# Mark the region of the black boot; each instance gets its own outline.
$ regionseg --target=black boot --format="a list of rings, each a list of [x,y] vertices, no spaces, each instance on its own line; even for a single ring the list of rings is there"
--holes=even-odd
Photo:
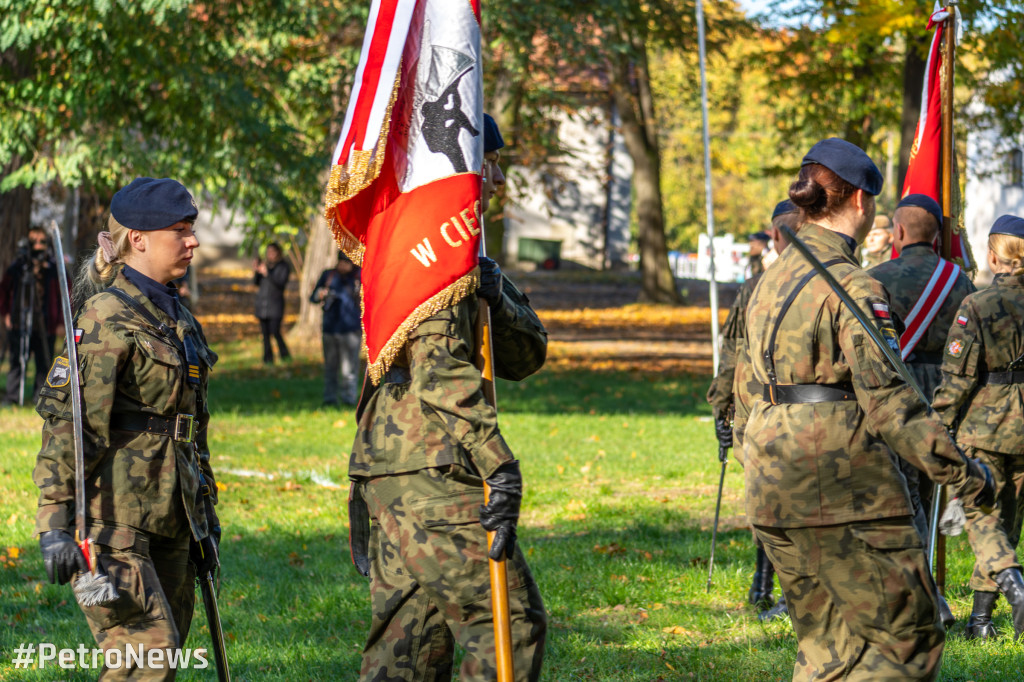
[[[1024,577],[1020,568],[1010,568],[999,573],[995,579],[1002,593],[1012,608],[1012,618],[1016,638],[1020,639],[1024,630]]]
[[[974,595],[973,608],[964,632],[967,639],[988,639],[997,637],[997,632],[991,622],[992,613],[999,594],[998,592],[989,592],[975,591]]]
[[[758,615],[758,619],[764,622],[769,622],[781,618],[788,617],[789,613],[785,595],[786,594],[782,593],[778,602],[772,607],[762,611]]]
[[[748,593],[748,602],[759,609],[765,609],[773,605],[773,597],[774,569],[763,547],[757,547],[755,571],[750,589]]]
[[[938,606],[941,621],[947,631],[955,624],[955,617],[948,603],[941,594],[937,594]]]

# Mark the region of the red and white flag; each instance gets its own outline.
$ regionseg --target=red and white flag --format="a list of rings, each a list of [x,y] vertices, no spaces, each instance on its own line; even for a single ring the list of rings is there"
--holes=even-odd
[[[922,194],[932,197],[942,206],[942,186],[941,169],[942,147],[942,86],[945,57],[942,48],[942,41],[949,24],[950,11],[936,7],[936,11],[929,17],[927,28],[936,30],[928,53],[920,113],[901,197],[911,194]],[[952,233],[951,257],[966,270],[974,270],[968,242],[958,225],[954,223]],[[948,77],[953,75],[950,69]]]
[[[478,251],[481,228],[481,174],[483,157],[482,82],[479,0],[373,0],[360,60],[326,192],[325,214],[341,249],[362,267],[363,335],[370,377],[377,384],[405,343],[410,331],[430,315],[461,300],[478,286]]]

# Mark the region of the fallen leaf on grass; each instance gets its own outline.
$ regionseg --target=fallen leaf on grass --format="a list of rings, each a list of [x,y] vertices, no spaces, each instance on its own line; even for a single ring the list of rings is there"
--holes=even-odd
[[[338,419],[332,424],[333,428],[338,429],[344,428],[347,424],[346,420],[342,419]]]
[[[698,634],[688,630],[681,626],[673,626],[662,628],[662,632],[674,635],[694,637],[698,636]]]
[[[607,545],[595,545],[593,549],[594,552],[600,554],[605,554],[609,556],[614,556],[626,553],[626,549],[617,543],[613,542]]]

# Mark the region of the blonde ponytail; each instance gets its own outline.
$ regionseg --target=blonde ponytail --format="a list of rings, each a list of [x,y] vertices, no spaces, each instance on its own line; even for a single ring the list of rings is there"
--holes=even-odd
[[[108,231],[99,233],[97,248],[92,255],[86,259],[79,268],[74,284],[74,300],[77,307],[94,294],[102,291],[109,286],[120,270],[131,249],[129,238],[129,229],[116,221],[112,215],[108,218]]]
[[[1024,238],[1002,233],[989,235],[988,245],[989,249],[1000,263],[1011,268],[1011,274],[1015,276],[1024,275]]]

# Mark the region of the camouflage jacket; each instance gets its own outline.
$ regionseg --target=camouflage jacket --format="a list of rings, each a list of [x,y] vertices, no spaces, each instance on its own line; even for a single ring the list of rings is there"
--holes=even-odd
[[[912,514],[905,480],[896,467],[890,448],[937,481],[958,488],[968,485],[966,466],[935,413],[930,413],[911,388],[906,385],[821,276],[813,276],[801,290],[781,322],[773,354],[778,384],[853,384],[856,401],[772,405],[758,394],[749,412],[738,408],[736,430],[742,440],[746,462],[747,516],[754,524],[778,527],[811,527]],[[770,383],[765,358],[771,332],[783,302],[812,267],[796,248],[788,248],[762,278],[754,292],[747,313],[747,353],[754,378],[761,384]],[[809,223],[801,228],[799,235],[820,261],[842,260],[829,269],[892,345],[898,347],[883,286],[860,269],[849,246],[839,234]]]
[[[903,248],[899,257],[871,268],[867,273],[883,284],[888,292],[893,313],[905,321],[920,297],[939,262],[940,258],[927,243],[909,245]],[[942,306],[906,361],[908,367],[927,396],[931,396],[941,381],[940,361],[945,345],[946,337],[960,304],[967,295],[977,290],[965,273],[960,272]]]
[[[1024,384],[1006,384],[986,383],[986,373],[1006,371],[1024,351],[1024,276],[997,275],[992,286],[969,296],[963,301],[949,331],[942,367],[943,380],[934,397],[933,406],[942,416],[943,423],[955,430],[959,444],[1007,454],[1024,454]]]
[[[197,392],[187,383],[187,364],[175,347],[112,293],[102,291],[85,302],[75,322],[82,335],[77,347],[81,377],[87,513],[90,535],[99,535],[105,527],[126,526],[163,536],[176,536],[189,527],[197,540],[209,532],[199,481],[201,472],[216,502],[216,490],[207,442],[209,415],[205,399],[209,372],[218,357],[208,348],[199,323],[180,305],[177,325],[120,273],[112,284],[129,294],[160,321],[175,329],[179,340],[194,329],[199,359],[203,409],[197,413]],[[67,354],[57,358],[41,390],[36,409],[43,418],[42,444],[32,476],[41,493],[36,521],[36,532],[74,527],[74,459],[72,409]],[[154,415],[173,418],[181,413],[195,415],[195,443],[179,442],[165,434],[115,429],[118,419],[128,415]]]
[[[514,458],[498,427],[496,410],[483,398],[481,372],[474,366],[475,324],[478,307],[477,297],[473,295],[425,320],[411,332],[403,355],[370,397],[360,420],[350,460],[349,477],[357,478],[414,471],[469,460],[485,479],[501,464]],[[547,334],[525,296],[506,279],[502,303],[492,307],[492,329],[496,377],[519,381],[540,369],[546,357]]]
[[[707,401],[712,407],[715,417],[724,414],[728,414],[734,402],[734,379],[736,375],[737,352],[745,337],[745,313],[752,293],[761,276],[758,274],[745,282],[738,291],[736,299],[730,309],[720,335],[721,341],[718,372],[714,378],[706,396]]]

